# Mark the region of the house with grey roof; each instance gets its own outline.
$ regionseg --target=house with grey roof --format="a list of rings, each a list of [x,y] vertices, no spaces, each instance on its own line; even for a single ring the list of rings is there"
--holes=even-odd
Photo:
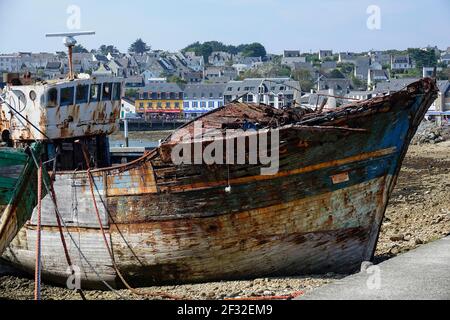
[[[429,109],[428,114],[434,115],[436,118],[437,124],[440,125],[444,122],[450,124],[450,80],[440,80],[442,81],[437,81],[437,85],[439,90],[438,96]]]
[[[389,75],[387,70],[369,69],[368,71],[368,75],[367,80],[368,86],[371,86],[379,82],[389,81]]]
[[[442,64],[443,63],[448,66],[450,65],[450,52],[449,52],[442,54],[439,60]]]
[[[377,83],[375,87],[374,92],[376,95],[382,95],[390,93],[399,91],[401,90],[410,84],[414,82],[419,80],[419,78],[402,78],[400,79],[390,79],[389,81]]]
[[[216,52],[212,52],[211,54],[208,58],[208,62],[210,65],[217,66],[225,66],[227,62],[232,60],[233,56],[229,53],[220,51],[214,51]]]
[[[319,59],[323,61],[324,59],[328,57],[332,57],[333,55],[333,51],[331,50],[319,50],[319,54],[318,55]]]
[[[197,84],[187,84],[184,89],[183,112],[187,118],[194,118],[202,114],[223,106],[224,102],[224,91],[227,84],[210,84],[201,83]]]
[[[353,89],[351,80],[346,78],[332,78],[320,77],[318,81],[318,90],[327,90],[332,89],[336,93],[340,95],[345,95],[349,90]]]
[[[136,106],[136,112],[148,115],[151,114],[155,115],[157,114],[178,117],[182,115],[183,90],[177,83],[158,82],[154,82],[138,89],[138,97],[135,102]]]
[[[190,71],[185,71],[181,73],[181,78],[187,82],[188,83],[198,83],[202,82],[203,78],[203,72],[199,71],[195,71],[189,70]]]
[[[331,70],[336,69],[337,65],[336,61],[323,61],[320,66],[320,69],[326,72]]]
[[[60,77],[64,71],[64,66],[62,62],[58,61],[47,62],[45,69],[44,68],[44,73],[47,79],[51,79]]]
[[[392,55],[391,66],[391,70],[404,70],[413,68],[414,66],[413,62],[409,55],[394,55],[393,57]]]
[[[247,103],[263,103],[277,108],[290,107],[297,103],[300,103],[301,90],[299,82],[295,81],[290,78],[248,78],[241,81],[230,81],[225,88],[224,97],[224,102],[227,103],[236,100]]]
[[[301,56],[299,50],[284,50],[282,60],[281,58],[281,63],[282,65],[286,65],[292,68],[293,68],[295,63],[306,63],[306,58]]]
[[[357,56],[357,54],[352,52],[340,52],[338,56],[338,62],[341,63],[355,63]]]

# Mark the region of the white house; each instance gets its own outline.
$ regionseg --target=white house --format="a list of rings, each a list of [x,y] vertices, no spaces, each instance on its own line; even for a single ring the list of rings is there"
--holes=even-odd
[[[20,58],[19,54],[4,54],[0,55],[0,71],[9,72],[19,72],[21,67]]]
[[[224,97],[224,102],[228,103],[236,99],[242,102],[259,104],[262,103],[276,107],[274,108],[290,107],[300,102],[300,85],[298,81],[295,81],[289,78],[248,78],[241,81],[230,81],[225,88]]]
[[[223,106],[224,102],[224,91],[226,84],[196,84],[187,84],[184,90],[183,112],[187,118],[194,118],[202,114]]]
[[[411,59],[409,55],[403,55],[399,56],[393,56],[392,58],[391,65],[391,69],[394,70],[401,70],[410,69],[414,67],[414,66]]]

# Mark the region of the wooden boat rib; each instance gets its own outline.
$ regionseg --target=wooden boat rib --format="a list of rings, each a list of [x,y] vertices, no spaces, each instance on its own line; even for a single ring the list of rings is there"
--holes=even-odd
[[[107,229],[109,245],[113,248],[114,259],[118,267],[132,285],[141,286],[159,283],[174,283],[249,278],[272,275],[286,275],[330,272],[350,272],[358,269],[362,261],[372,259],[382,219],[409,143],[426,111],[437,96],[437,89],[434,80],[423,79],[394,94],[355,103],[321,114],[278,110],[266,106],[233,103],[200,117],[205,129],[241,128],[247,123],[257,123],[264,130],[269,128],[279,130],[279,171],[272,175],[261,175],[262,164],[173,164],[170,154],[180,143],[170,137],[158,148],[135,161],[122,166],[92,170],[102,225]],[[104,279],[117,286],[121,285],[102,239],[89,190],[89,180],[85,171],[56,172],[55,187],[61,214],[77,240],[79,246]],[[43,243],[43,275],[51,280],[65,284],[68,275],[51,201],[48,196],[43,199],[42,235]],[[4,257],[25,270],[32,271],[34,266],[35,213],[31,220],[11,244]],[[84,287],[99,285],[98,279],[73,246],[68,246],[72,259],[82,271],[82,283]],[[194,139],[185,144],[200,144],[203,150],[216,139]],[[191,122],[179,130],[194,132],[195,123]],[[229,139],[237,143],[238,136]]]

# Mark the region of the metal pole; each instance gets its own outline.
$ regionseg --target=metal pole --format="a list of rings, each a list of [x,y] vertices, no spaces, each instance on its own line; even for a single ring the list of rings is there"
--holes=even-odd
[[[73,46],[69,46],[68,48],[68,52],[69,68],[69,79],[72,80],[74,79],[73,67],[72,54],[73,50]]]

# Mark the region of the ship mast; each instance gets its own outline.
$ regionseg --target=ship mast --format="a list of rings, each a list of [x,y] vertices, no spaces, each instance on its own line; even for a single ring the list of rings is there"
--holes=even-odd
[[[63,40],[64,45],[68,48],[68,52],[69,74],[69,80],[73,80],[74,79],[73,64],[72,58],[73,48],[77,43],[76,39],[74,38],[75,36],[88,35],[93,35],[96,33],[93,31],[85,31],[81,32],[77,32],[59,33],[54,33],[46,34],[46,37],[64,37]]]

